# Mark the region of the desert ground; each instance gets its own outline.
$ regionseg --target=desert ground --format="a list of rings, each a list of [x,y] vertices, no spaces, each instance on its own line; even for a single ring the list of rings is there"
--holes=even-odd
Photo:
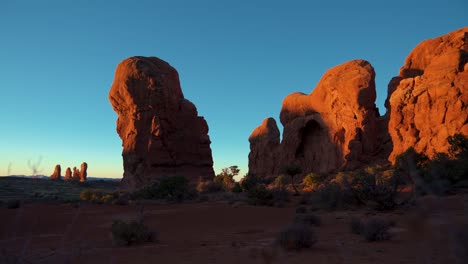
[[[302,205],[300,197],[294,197],[282,207],[251,206],[244,202],[240,194],[226,194],[222,197],[176,203],[139,200],[123,205],[89,203],[73,200],[25,198],[18,209],[9,209],[4,206],[0,209],[0,263],[460,263],[458,246],[454,239],[458,225],[468,222],[468,189],[461,188],[456,193],[443,197],[427,196],[417,198],[414,204],[384,212],[377,211],[370,207],[351,208],[344,210],[319,210],[312,204]],[[298,207],[306,207],[321,219],[322,225],[312,228],[318,241],[309,249],[286,251],[275,245],[279,232],[292,223]],[[112,223],[115,219],[126,220],[135,219],[142,216],[147,227],[157,232],[157,241],[128,246],[114,245],[110,231]],[[353,217],[366,218],[376,214],[395,223],[391,231],[392,237],[389,241],[369,242],[350,231],[350,222]],[[7,189],[15,185],[2,178],[2,196],[8,195]],[[89,183],[86,187],[91,189],[93,183]],[[112,187],[114,183],[104,183]]]

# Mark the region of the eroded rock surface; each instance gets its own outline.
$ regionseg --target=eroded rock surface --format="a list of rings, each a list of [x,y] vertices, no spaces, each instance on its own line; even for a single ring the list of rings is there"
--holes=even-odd
[[[66,170],[64,180],[67,181],[71,180],[72,178],[72,172],[69,166]]]
[[[144,186],[154,181],[159,177],[181,175],[196,180],[200,178],[210,178],[214,177],[213,164],[208,133],[208,126],[204,118],[199,116],[195,105],[188,100],[184,98],[180,85],[177,71],[166,62],[155,57],[131,57],[121,62],[117,67],[113,84],[109,93],[109,99],[114,110],[118,114],[117,125],[117,132],[122,140],[123,152],[124,173],[122,182],[124,187],[132,189]]]
[[[279,132],[273,119],[266,119],[261,126],[256,128],[249,139],[251,146],[251,152],[249,156],[249,171],[262,177],[277,176],[280,172],[282,166],[293,163],[301,166],[304,172],[329,172],[342,168],[354,168],[375,158],[383,151],[378,141],[380,133],[379,115],[375,103],[375,75],[373,67],[365,60],[354,60],[335,67],[326,72],[314,90],[309,94],[295,93],[291,94],[284,99],[280,115],[280,120],[284,127],[283,140],[279,144]]]
[[[437,152],[447,152],[448,148],[447,137],[457,133],[468,134],[468,26],[440,37],[423,41],[406,58],[405,65],[401,68],[399,76],[394,78],[389,85],[389,96],[387,110],[390,114],[389,130],[393,143],[393,150],[388,160],[393,162],[397,156],[410,147],[431,157]]]
[[[81,168],[79,172],[80,182],[85,182],[87,179],[87,172],[88,166],[86,162],[84,162],[81,164]]]
[[[61,166],[58,164],[57,164],[54,169],[54,171],[52,175],[50,175],[50,179],[53,180],[60,180],[61,178]]]

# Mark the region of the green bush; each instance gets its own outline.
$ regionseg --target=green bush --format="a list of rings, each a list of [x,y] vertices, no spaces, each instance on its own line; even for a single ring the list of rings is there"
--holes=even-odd
[[[84,201],[92,201],[93,196],[93,192],[92,191],[88,189],[84,189],[80,194],[80,199]]]
[[[192,199],[197,195],[191,190],[190,190],[188,181],[185,177],[181,176],[174,176],[172,177],[167,177],[163,178],[149,186],[143,188],[133,193],[132,196],[135,199],[165,199],[169,201],[181,201],[187,199]]]
[[[274,179],[273,184],[274,188],[282,190],[286,188],[287,184],[289,183],[288,178],[282,175],[281,175],[279,176],[278,176]]]
[[[197,192],[201,193],[201,194],[205,193],[209,193],[218,192],[222,190],[221,186],[216,184],[212,181],[210,180],[206,180],[208,181],[199,181],[196,188]]]
[[[113,240],[116,245],[129,245],[137,243],[148,242],[152,242],[156,240],[156,233],[149,230],[147,226],[146,226],[140,221],[132,221],[129,223],[119,220],[117,220],[112,223],[111,230]]]
[[[242,189],[239,183],[237,181],[234,185],[234,186],[231,190],[232,192],[237,193],[241,193],[242,191]]]
[[[261,179],[252,174],[247,174],[241,179],[240,184],[241,187],[244,192],[248,192],[259,184],[262,183]]]
[[[277,239],[277,243],[283,248],[287,250],[299,250],[305,248],[309,248],[318,241],[314,232],[307,225],[301,224],[294,224],[281,231]]]
[[[324,183],[326,179],[326,175],[324,175],[313,173],[309,173],[303,178],[302,183],[306,188],[312,189],[316,189],[320,184]]]
[[[248,193],[247,197],[248,199],[248,203],[252,205],[263,206],[273,206],[274,204],[274,199],[273,192],[269,190],[263,185],[257,185],[249,190]]]

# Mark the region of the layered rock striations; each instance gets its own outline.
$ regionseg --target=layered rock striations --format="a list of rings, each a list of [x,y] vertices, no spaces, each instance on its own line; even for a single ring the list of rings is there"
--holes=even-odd
[[[124,186],[131,189],[141,187],[156,180],[160,177],[181,175],[194,179],[214,177],[213,163],[208,132],[208,126],[204,118],[199,116],[195,105],[188,100],[184,98],[181,88],[177,71],[165,61],[155,57],[131,57],[121,62],[117,67],[113,84],[109,93],[109,99],[114,110],[118,114],[117,125],[117,132],[122,140],[124,173],[122,182]]]
[[[408,57],[398,76],[391,80],[388,87],[388,97],[385,104],[388,113],[381,117],[375,105],[375,73],[368,61],[354,60],[335,67],[326,72],[316,87],[310,94],[294,93],[289,95],[284,99],[280,115],[280,119],[284,128],[282,142],[274,119],[270,118],[264,120],[261,126],[257,127],[250,136],[249,172],[262,177],[278,176],[283,165],[296,164],[301,166],[304,173],[315,172],[320,173],[359,168],[381,161],[395,162],[395,157],[411,147],[431,157],[435,152],[447,152],[447,137],[459,133],[468,135],[468,63],[468,28],[466,27],[443,36],[423,42],[414,49]]]
[[[389,114],[389,131],[393,144],[393,150],[389,158],[393,163],[396,157],[410,147],[431,157],[437,152],[447,152],[448,148],[447,137],[457,133],[468,134],[468,26],[440,37],[424,41],[417,46],[409,55],[400,71],[399,76],[395,77],[389,85],[388,93],[387,110]]]

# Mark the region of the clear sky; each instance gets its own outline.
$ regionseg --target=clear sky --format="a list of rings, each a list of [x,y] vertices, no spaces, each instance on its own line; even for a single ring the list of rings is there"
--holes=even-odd
[[[374,66],[377,76],[377,104],[381,114],[386,113],[383,105],[389,80],[396,75],[410,51],[422,40],[435,37],[468,25],[468,0],[431,1],[218,1],[169,1],[71,0],[43,1],[0,0],[0,174],[32,174],[27,164],[28,160],[34,162],[42,156],[41,174],[50,175],[55,164],[61,164],[63,168],[77,166],[85,160],[89,165],[88,176],[122,177],[121,141],[115,130],[116,117],[107,98],[116,66],[122,60],[133,55],[156,56],[168,62],[178,70],[185,97],[195,103],[199,112],[208,121],[215,170],[232,165],[239,165],[242,175],[247,172],[249,147],[248,138],[253,129],[266,117],[278,118],[283,98],[294,91],[310,93],[327,69],[352,59],[366,59]]]

